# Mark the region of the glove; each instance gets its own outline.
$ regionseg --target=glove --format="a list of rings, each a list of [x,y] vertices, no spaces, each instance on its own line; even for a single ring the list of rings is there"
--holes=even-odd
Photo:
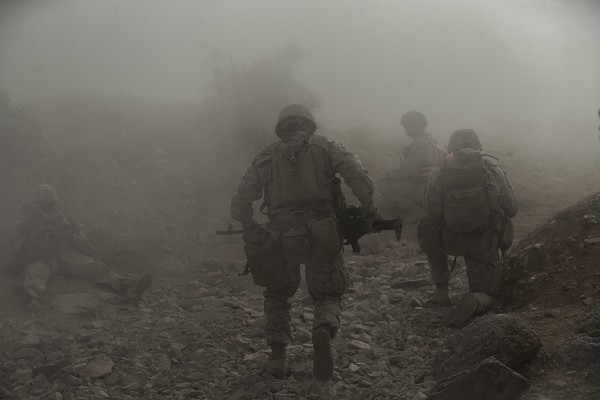
[[[373,232],[373,223],[377,221],[382,221],[383,217],[381,216],[377,210],[373,210],[365,216],[365,229],[367,233]]]

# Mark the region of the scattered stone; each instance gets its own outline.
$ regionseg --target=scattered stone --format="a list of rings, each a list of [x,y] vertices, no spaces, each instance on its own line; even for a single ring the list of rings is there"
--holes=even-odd
[[[82,376],[92,378],[99,378],[111,373],[114,363],[106,354],[101,354],[86,363],[85,367],[81,373]]]
[[[352,340],[348,342],[349,346],[362,350],[371,350],[371,345],[362,341],[356,340]]]
[[[360,368],[359,366],[353,363],[350,363],[348,367],[348,369],[352,372],[358,372],[356,371],[360,370]]]
[[[423,305],[421,301],[415,297],[412,297],[410,300],[410,306],[414,308],[419,307],[423,308]]]
[[[430,286],[433,284],[429,278],[422,278],[420,279],[410,279],[397,282],[391,284],[392,289],[417,289],[426,286]]]

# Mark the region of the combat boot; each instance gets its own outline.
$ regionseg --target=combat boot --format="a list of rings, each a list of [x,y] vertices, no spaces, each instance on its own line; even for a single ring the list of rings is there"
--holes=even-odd
[[[435,289],[431,297],[426,303],[427,306],[432,307],[444,307],[451,306],[453,303],[452,299],[449,293],[448,282],[444,282],[442,283],[438,283],[435,285]]]
[[[332,329],[328,326],[323,325],[313,330],[312,339],[314,352],[313,369],[313,374],[318,381],[328,381],[331,379],[333,372],[333,356],[331,347]]]
[[[39,295],[35,289],[31,288],[27,288],[23,285],[15,284],[12,288],[13,293],[15,296],[22,304],[26,306],[39,299]]]
[[[463,296],[456,306],[448,315],[444,320],[443,324],[450,327],[461,328],[470,323],[475,316],[482,314],[488,311],[491,307],[492,299],[489,295],[483,292],[476,292],[474,293],[468,293]]]
[[[269,374],[276,378],[280,379],[284,379],[287,369],[287,359],[285,351],[285,344],[281,343],[275,343],[270,346],[272,350],[267,362],[266,369]]]
[[[141,297],[146,290],[149,289],[152,284],[153,280],[153,276],[150,272],[146,272],[139,277],[134,281],[127,287],[126,294],[130,302],[134,304],[139,304]]]

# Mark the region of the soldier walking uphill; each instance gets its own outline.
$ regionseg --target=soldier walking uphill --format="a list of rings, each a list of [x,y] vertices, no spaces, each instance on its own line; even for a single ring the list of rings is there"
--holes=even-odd
[[[285,349],[290,340],[290,299],[297,290],[301,279],[299,264],[304,264],[309,293],[314,302],[314,319],[312,337],[314,348],[313,373],[318,380],[327,381],[333,374],[333,361],[331,343],[340,325],[341,299],[348,289],[349,275],[342,257],[342,242],[333,204],[334,193],[333,180],[338,172],[361,203],[369,224],[382,219],[376,209],[373,198],[374,186],[356,157],[340,145],[316,134],[317,125],[312,114],[304,105],[294,104],[282,108],[274,130],[280,140],[265,148],[259,153],[245,174],[231,203],[231,216],[243,224],[245,248],[251,273],[256,284],[266,287],[264,305],[266,321],[266,339],[272,350],[267,369],[273,376],[284,378],[287,366]],[[262,198],[265,193],[261,210],[268,215],[269,223],[258,226],[253,217],[252,203]]]
[[[36,304],[52,276],[56,274],[91,281],[108,287],[115,292],[128,297],[131,302],[137,303],[144,292],[152,284],[152,274],[145,273],[135,281],[131,281],[115,273],[105,264],[96,259],[97,251],[77,228],[67,220],[58,208],[58,197],[53,185],[43,184],[34,188],[32,202],[23,206],[13,244],[18,248],[16,267],[22,270],[24,278],[23,284],[13,286],[13,292],[24,305]]]
[[[402,164],[397,168],[388,172],[379,186],[383,198],[382,209],[394,215],[400,215],[405,223],[415,223],[423,215],[422,202],[426,179],[429,173],[443,162],[445,152],[426,131],[428,123],[427,119],[422,113],[412,110],[403,115],[400,122],[404,128],[406,135],[413,140],[404,150]]]
[[[428,254],[431,278],[436,287],[429,305],[447,306],[452,304],[448,289],[449,272],[447,255],[464,256],[469,284],[469,293],[464,295],[446,319],[445,324],[460,327],[469,322],[473,316],[486,312],[490,308],[492,299],[498,290],[503,270],[501,254],[510,247],[514,235],[511,220],[517,213],[517,201],[512,187],[503,171],[481,153],[482,147],[479,139],[475,132],[469,129],[460,129],[451,135],[448,147],[449,156],[443,164],[429,175],[425,195],[426,216],[420,221],[418,228],[419,245]]]

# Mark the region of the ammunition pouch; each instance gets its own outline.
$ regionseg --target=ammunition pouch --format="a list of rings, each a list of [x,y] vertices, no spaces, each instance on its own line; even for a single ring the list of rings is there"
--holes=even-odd
[[[286,282],[287,276],[287,267],[282,252],[281,242],[278,234],[270,230],[263,228],[259,228],[244,234],[245,238],[244,250],[246,254],[248,265],[255,284],[264,287],[276,287],[282,282]]]

